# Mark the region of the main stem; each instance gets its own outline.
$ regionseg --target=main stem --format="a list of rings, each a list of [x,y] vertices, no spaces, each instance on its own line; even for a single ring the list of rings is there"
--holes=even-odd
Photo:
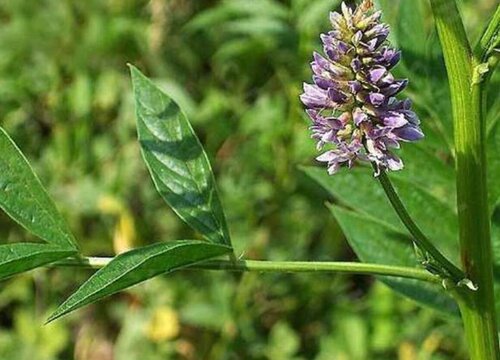
[[[455,0],[431,0],[439,37],[442,45],[451,93],[454,123],[454,133],[457,179],[457,204],[460,229],[460,247],[462,264],[467,276],[478,288],[476,292],[461,288],[459,303],[472,360],[500,360],[494,302],[492,261],[492,248],[490,236],[490,224],[487,197],[485,144],[485,128],[481,111],[481,84],[474,75],[477,62],[474,58],[461,20]]]

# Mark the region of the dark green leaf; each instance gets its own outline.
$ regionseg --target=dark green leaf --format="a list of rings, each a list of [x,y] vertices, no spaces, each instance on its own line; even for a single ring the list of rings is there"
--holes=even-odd
[[[408,234],[389,202],[381,186],[372,174],[372,170],[367,168],[360,168],[341,172],[330,177],[325,169],[317,167],[308,167],[303,170],[321,185],[335,198],[342,204],[364,215],[372,217],[396,229],[400,232]],[[443,202],[435,195],[428,191],[433,189],[429,183],[429,189],[425,190],[419,185],[413,184],[403,178],[390,177],[398,193],[413,219],[440,250],[455,261],[458,261],[458,227],[456,215],[449,205]],[[411,245],[409,241],[407,247],[411,250]]]
[[[241,19],[225,22],[224,25],[223,30],[229,34],[249,36],[259,37],[260,36],[267,36],[275,34],[286,34],[287,31],[290,32],[290,30],[286,23],[277,19],[265,17],[254,17],[246,19]]]
[[[0,128],[0,207],[12,218],[33,234],[50,243],[66,249],[77,249],[74,238],[69,228],[29,164],[25,157],[4,130]]]
[[[499,123],[500,119],[500,99],[497,95],[500,90],[500,72],[494,71],[494,72],[489,80],[489,85],[485,91],[487,100],[485,114],[487,134],[491,133],[492,129]]]
[[[319,24],[326,22],[329,12],[336,8],[339,4],[341,0],[319,0],[313,2],[306,0],[307,1],[294,2],[293,5],[294,6],[297,18],[297,28],[303,32],[315,34],[318,30],[317,28]]]
[[[415,104],[415,109],[422,119],[423,130],[426,135],[425,145],[443,151],[452,149],[453,142],[451,106],[448,86],[442,86],[447,83],[446,73],[442,57],[441,49],[434,30],[433,24],[429,21],[432,17],[428,7],[423,1],[393,0],[378,0],[378,4],[384,12],[383,20],[391,25],[391,34],[390,39],[395,47],[402,51],[402,62],[395,69],[395,75],[408,78],[410,81],[408,89],[405,93]],[[444,140],[446,149],[440,144]]]
[[[60,247],[46,244],[28,243],[16,243],[10,244],[0,245],[0,280],[16,274],[21,273],[52,262],[63,259],[74,254],[77,251],[68,248],[64,249]]]
[[[399,43],[404,54],[404,60],[423,58],[426,56],[427,35],[425,27],[424,5],[422,1],[400,1],[399,6],[399,13],[396,32],[399,40],[398,43]]]
[[[375,263],[414,267],[419,263],[410,244],[410,238],[399,230],[375,219],[376,214],[369,216],[357,214],[334,205],[330,209],[339,223],[347,239],[361,261]],[[441,311],[456,313],[457,309],[453,300],[440,286],[416,280],[380,277],[385,283],[395,290],[421,303]]]
[[[490,209],[494,209],[494,207],[500,205],[500,123],[497,123],[494,127],[490,133],[488,137],[487,149],[488,163],[488,201]]]
[[[491,233],[493,252],[493,263],[495,286],[495,293],[497,321],[500,321],[500,207],[497,207],[493,213],[491,221]]]
[[[456,209],[456,195],[455,172],[453,163],[453,159],[448,159],[448,164],[441,160],[436,153],[426,148],[425,139],[424,142],[415,145],[402,148],[397,154],[404,160],[405,165],[404,170],[392,173],[390,178],[400,179],[412,184],[431,194],[440,201],[446,204],[452,209]]]
[[[132,250],[117,256],[106,266],[98,271],[91,277],[56,310],[47,321],[52,321],[68,313],[102,298],[125,289],[140,282],[144,281],[160,274],[170,272],[196,263],[205,260],[225,254],[231,251],[231,247],[199,241],[189,240],[181,240],[155,244]]]
[[[269,19],[286,19],[289,10],[284,6],[274,1],[266,0],[254,0],[250,1],[244,0],[230,0],[224,2],[218,6],[209,9],[202,12],[196,16],[187,24],[187,28],[194,31],[212,29],[226,23],[226,21],[233,20],[239,18],[260,18],[265,17]],[[259,31],[259,29],[254,30]]]
[[[137,69],[131,66],[131,70],[136,106],[138,135],[144,159],[148,167],[157,190],[165,200],[181,218],[193,228],[201,233],[213,243],[231,244],[225,218],[217,192],[214,177],[206,155],[188,120],[177,104],[157,87]]]
[[[374,1],[376,9],[382,10],[383,14],[383,21],[390,24],[392,29],[397,28],[398,18],[399,20],[398,14],[399,10],[400,0],[376,0]],[[390,40],[393,45],[397,47],[400,45],[397,43],[398,39],[392,31],[390,35]]]
[[[251,1],[243,0],[226,0],[224,3],[224,7],[228,9],[232,9],[236,13],[241,15],[254,16],[263,16],[286,19],[288,15],[288,11],[287,7],[279,2],[272,0],[255,0]]]
[[[491,233],[493,250],[494,260],[495,265],[498,269],[496,276],[500,284],[500,207],[497,207],[493,213],[491,220]]]

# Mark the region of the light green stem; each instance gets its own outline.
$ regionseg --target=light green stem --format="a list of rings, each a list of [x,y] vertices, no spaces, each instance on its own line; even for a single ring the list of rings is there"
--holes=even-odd
[[[439,277],[433,275],[423,269],[397,266],[354,262],[328,262],[282,261],[232,260],[212,260],[191,266],[185,269],[212,270],[218,270],[242,272],[274,272],[297,273],[309,272],[316,273],[346,273],[372,275],[388,276],[414,279],[436,283],[440,282]],[[86,268],[99,269],[110,263],[115,258],[111,257],[84,257],[76,259],[68,259],[51,264],[50,266],[63,267],[81,267]]]
[[[379,174],[378,179],[384,190],[392,206],[400,219],[412,236],[414,241],[420,249],[425,251],[446,270],[447,274],[453,281],[455,285],[465,279],[465,274],[449,260],[435,247],[414,222],[396,192],[386,173],[383,171]]]
[[[462,289],[459,304],[464,324],[471,360],[500,360],[494,301],[492,263],[492,249],[490,235],[490,224],[487,200],[485,142],[485,126],[482,116],[481,97],[482,99],[481,82],[477,77],[477,68],[478,62],[473,56],[458,10],[455,0],[431,0],[439,37],[441,42],[450,86],[454,123],[454,134],[457,176],[457,205],[460,228],[460,249],[462,263],[467,276],[478,287],[477,291]]]
[[[495,47],[499,46],[500,42],[500,5],[497,5],[497,8],[492,18],[485,29],[483,33],[476,46],[475,51],[476,58],[483,62],[487,61],[488,58]]]

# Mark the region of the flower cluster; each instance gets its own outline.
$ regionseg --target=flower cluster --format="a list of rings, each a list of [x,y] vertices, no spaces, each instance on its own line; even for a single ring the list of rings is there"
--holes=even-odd
[[[325,145],[330,145],[329,149],[316,159],[328,163],[328,173],[335,174],[343,163],[351,167],[356,159],[374,163],[376,167],[376,175],[385,170],[400,170],[403,166],[402,160],[391,151],[400,147],[399,141],[416,141],[424,136],[419,126],[419,119],[411,109],[410,99],[399,100],[395,97],[407,86],[407,80],[394,78],[390,71],[400,61],[400,52],[388,45],[389,25],[380,22],[381,12],[372,10],[371,0],[366,0],[354,10],[342,2],[342,14],[332,11],[330,18],[333,30],[321,36],[325,56],[315,53],[311,64],[314,84],[304,84],[304,92],[300,97],[313,123],[311,127],[312,137],[318,141],[318,150],[323,149]]]

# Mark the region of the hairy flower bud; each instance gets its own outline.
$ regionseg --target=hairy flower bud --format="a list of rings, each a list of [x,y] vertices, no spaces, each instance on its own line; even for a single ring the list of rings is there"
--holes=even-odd
[[[424,136],[419,126],[420,121],[417,116],[411,109],[410,99],[399,100],[395,97],[408,85],[407,79],[395,79],[390,70],[399,62],[401,54],[388,44],[389,26],[380,22],[381,11],[373,11],[371,1],[365,0],[354,11],[343,2],[341,8],[342,14],[333,11],[330,15],[332,30],[326,34],[321,35],[324,56],[315,52],[311,64],[314,84],[304,84],[304,92],[300,97],[312,122],[312,138],[316,139],[318,150],[328,146],[328,150],[316,159],[328,163],[328,172],[333,175],[344,164],[351,168],[356,160],[372,162],[376,165],[376,175],[385,170],[399,170],[403,168],[403,162],[391,151],[400,147],[400,141],[407,142],[419,140]]]

